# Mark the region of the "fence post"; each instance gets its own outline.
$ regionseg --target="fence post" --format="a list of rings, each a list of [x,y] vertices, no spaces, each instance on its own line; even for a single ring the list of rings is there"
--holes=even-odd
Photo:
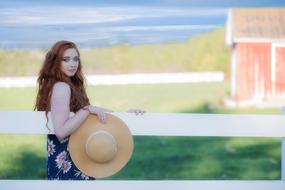
[[[285,138],[283,138],[282,141],[282,150],[281,155],[282,153],[281,162],[281,180],[284,180],[285,182]]]
[[[283,138],[282,141],[281,156],[281,180],[284,180],[285,182],[285,138]],[[284,115],[285,113],[285,106],[282,106],[282,111]]]

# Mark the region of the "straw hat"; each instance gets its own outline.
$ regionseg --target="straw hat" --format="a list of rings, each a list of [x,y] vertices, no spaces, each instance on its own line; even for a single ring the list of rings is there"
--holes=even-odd
[[[70,136],[68,146],[72,160],[79,170],[81,170],[85,174],[97,178],[102,178],[110,176],[114,174],[123,168],[127,163],[131,157],[133,150],[133,145],[134,145],[132,136],[127,126],[123,121],[111,114],[107,114],[106,120],[105,124],[100,123],[97,116],[90,114],[83,124]]]

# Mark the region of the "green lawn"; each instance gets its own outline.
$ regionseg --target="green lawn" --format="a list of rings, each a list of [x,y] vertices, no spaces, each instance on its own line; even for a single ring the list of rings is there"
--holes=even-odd
[[[279,138],[232,138],[188,137],[151,137],[135,136],[135,150],[132,159],[123,170],[110,179],[280,179],[280,154],[281,146]],[[228,87],[227,83],[205,83],[201,84],[176,84],[109,86],[88,87],[88,94],[92,103],[114,109],[116,111],[123,111],[134,107],[142,108],[150,112],[173,112],[196,113],[272,113],[281,114],[280,110],[276,109],[266,109],[262,110],[256,109],[247,109],[241,110],[231,109],[227,109],[221,106],[222,99],[227,95]],[[5,179],[41,179],[46,177],[45,164],[46,159],[45,146],[46,141],[45,136],[21,135],[1,135],[0,140],[0,178]],[[0,110],[32,110],[34,105],[35,93],[34,87],[25,89],[0,89],[1,98],[0,105]]]
[[[126,168],[111,179],[280,179],[280,139],[264,138],[226,138],[194,137],[136,137],[135,141],[136,145],[134,154],[131,160],[128,164]]]
[[[45,167],[46,159],[46,137],[42,135],[0,135],[0,179],[27,179],[46,178],[46,171]]]
[[[150,112],[188,112],[192,110],[195,111],[205,104],[212,102],[213,103],[218,103],[225,96],[227,83],[214,83],[210,84],[204,83],[206,84],[175,84],[141,85],[126,85],[104,86],[89,87],[87,90],[90,100],[92,104],[98,105],[110,108],[116,111],[123,111],[129,108],[139,107],[145,109]],[[28,110],[33,109],[35,100],[36,92],[35,88],[9,88],[11,89],[0,88],[1,99],[0,100],[0,109],[11,110],[15,109]],[[204,112],[208,110],[200,110]]]

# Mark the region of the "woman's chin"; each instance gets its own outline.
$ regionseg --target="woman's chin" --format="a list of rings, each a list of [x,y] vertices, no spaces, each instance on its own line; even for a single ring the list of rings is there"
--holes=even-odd
[[[76,72],[74,73],[65,73],[66,76],[71,77],[75,76]]]

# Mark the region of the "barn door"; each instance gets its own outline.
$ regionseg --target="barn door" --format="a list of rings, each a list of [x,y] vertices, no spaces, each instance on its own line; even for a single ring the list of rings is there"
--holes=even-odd
[[[253,100],[258,101],[266,99],[270,96],[271,92],[271,86],[270,59],[271,61],[270,51],[271,45],[268,43],[240,43],[236,45],[237,51],[237,94],[237,100]]]

